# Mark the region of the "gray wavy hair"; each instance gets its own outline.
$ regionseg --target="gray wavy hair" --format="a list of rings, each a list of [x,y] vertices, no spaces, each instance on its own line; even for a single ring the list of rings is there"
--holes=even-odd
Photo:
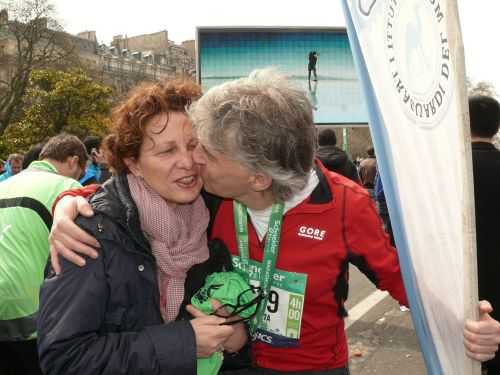
[[[302,90],[295,88],[285,76],[272,68],[254,71],[247,77],[219,85],[209,90],[202,98],[192,105],[188,112],[201,143],[248,167],[252,170],[264,173],[272,178],[272,191],[275,198],[281,201],[286,200],[306,186],[310,172],[313,167],[316,148],[316,129],[313,122],[312,107],[306,95]]]

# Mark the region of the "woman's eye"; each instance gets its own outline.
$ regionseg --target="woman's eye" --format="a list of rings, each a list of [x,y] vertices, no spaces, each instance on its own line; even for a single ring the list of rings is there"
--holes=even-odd
[[[174,150],[174,148],[168,148],[170,149],[166,149],[159,152],[159,154],[169,154],[173,152]]]

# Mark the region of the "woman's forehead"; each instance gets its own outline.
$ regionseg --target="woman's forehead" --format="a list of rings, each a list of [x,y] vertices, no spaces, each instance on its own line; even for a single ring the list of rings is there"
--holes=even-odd
[[[162,131],[168,130],[169,127],[174,127],[181,126],[184,132],[192,132],[192,124],[185,112],[163,112],[156,115],[151,118],[148,124],[148,129],[150,132],[154,132],[158,133]]]

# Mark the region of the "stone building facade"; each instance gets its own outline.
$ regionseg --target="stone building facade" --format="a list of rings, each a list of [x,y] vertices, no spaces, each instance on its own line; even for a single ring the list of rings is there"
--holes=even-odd
[[[179,76],[186,76],[195,77],[195,60],[184,47],[177,45],[168,39],[168,32],[164,30],[156,33],[128,37],[119,35],[114,37],[110,45],[99,44],[95,31],[85,31],[75,35],[61,33],[67,42],[73,46],[75,54],[80,64],[94,73],[104,82],[117,88],[119,92],[128,90],[132,86],[141,81],[159,80]],[[13,62],[17,52],[17,46],[14,36],[10,35],[8,25],[9,21],[7,11],[3,10],[0,14],[0,80],[5,81],[14,74],[14,67]]]
[[[169,46],[168,32],[166,30],[150,34],[146,34],[130,37],[119,35],[113,37],[113,41],[111,42],[111,46],[118,48],[122,50],[139,51],[151,51],[158,54],[164,53],[168,50]]]
[[[186,51],[189,56],[194,60],[196,59],[196,47],[195,40],[186,40],[181,43],[181,45]]]
[[[173,69],[175,74],[183,76],[194,76],[195,62],[195,58],[189,54],[186,48],[181,45],[177,45],[172,41],[168,39],[168,32],[165,30],[160,32],[135,36],[131,37],[119,35],[115,36],[111,44],[111,48],[115,48],[121,55],[131,57],[137,61],[160,65],[165,65]]]

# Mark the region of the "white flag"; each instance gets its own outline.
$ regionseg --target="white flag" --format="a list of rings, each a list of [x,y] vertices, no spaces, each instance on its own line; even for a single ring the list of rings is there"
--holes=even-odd
[[[414,323],[429,374],[452,375],[479,374],[479,365],[466,357],[463,342],[463,323],[465,318],[473,317],[477,304],[477,287],[471,156],[463,52],[456,0],[343,0],[349,37],[356,65],[361,79],[370,117],[370,127],[389,210]]]

